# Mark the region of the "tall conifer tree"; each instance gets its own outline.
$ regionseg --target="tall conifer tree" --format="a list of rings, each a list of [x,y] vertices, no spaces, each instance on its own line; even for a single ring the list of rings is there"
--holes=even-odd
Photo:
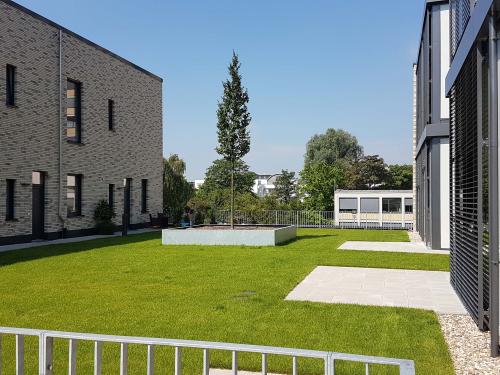
[[[236,162],[242,159],[250,150],[250,137],[248,128],[251,121],[251,116],[247,107],[249,100],[248,91],[242,86],[242,78],[239,72],[240,63],[237,55],[233,50],[233,57],[228,69],[229,73],[229,79],[223,82],[223,94],[222,99],[218,104],[217,118],[218,118],[217,128],[218,142],[217,153],[230,163],[231,167],[231,227],[234,228],[234,175]]]

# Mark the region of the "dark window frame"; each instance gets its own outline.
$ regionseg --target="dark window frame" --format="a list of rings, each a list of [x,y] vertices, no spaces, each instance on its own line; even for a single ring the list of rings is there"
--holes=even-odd
[[[109,184],[108,187],[108,204],[112,210],[113,208],[114,210],[114,195],[115,185],[113,184]]]
[[[68,137],[66,133],[67,141],[71,143],[82,143],[82,83],[76,80],[71,79],[67,78],[67,85],[71,83],[75,86],[75,116],[68,116],[66,113],[66,119],[67,123],[70,119],[75,122],[75,137]],[[68,98],[66,93],[66,101],[68,104]],[[74,107],[69,107],[67,104],[67,108],[72,108]],[[68,129],[67,125],[65,129]]]
[[[14,179],[6,179],[6,221],[15,221],[15,186],[16,180]]]
[[[71,173],[67,175],[67,177],[71,176],[75,177],[75,184],[74,188],[75,194],[75,211],[69,211],[69,205],[67,208],[67,217],[77,217],[82,216],[82,197],[83,175],[81,174],[71,174]],[[70,186],[68,184],[66,187],[68,194]]]
[[[148,212],[147,202],[148,190],[148,180],[146,179],[142,179],[141,182],[141,212],[144,213]]]
[[[115,120],[114,113],[115,106],[114,105],[114,100],[110,99],[108,99],[108,130],[113,131],[115,123],[114,125]]]
[[[385,213],[390,213],[394,214],[398,213],[402,213],[402,208],[403,210],[401,198],[393,197],[383,197],[382,200],[382,212]],[[394,208],[396,206],[398,207],[395,211]]]
[[[7,63],[6,68],[6,105],[10,107],[15,107],[16,105],[16,70],[17,70],[16,66]]]

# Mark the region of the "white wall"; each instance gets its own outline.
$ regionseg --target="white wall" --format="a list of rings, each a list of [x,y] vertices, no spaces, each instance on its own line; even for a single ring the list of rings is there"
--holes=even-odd
[[[450,195],[449,166],[449,139],[443,138],[440,142],[440,198],[441,228],[441,248],[446,249],[450,247],[450,206],[449,199]]]
[[[449,118],[449,99],[445,95],[445,81],[450,65],[450,48],[449,15],[449,4],[444,4],[440,6],[441,50],[441,118]]]

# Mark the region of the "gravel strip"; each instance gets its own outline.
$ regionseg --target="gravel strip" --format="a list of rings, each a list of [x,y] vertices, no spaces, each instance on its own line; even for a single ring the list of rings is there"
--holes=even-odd
[[[452,357],[454,364],[456,375],[496,375],[500,374],[500,358],[490,358],[490,336],[489,332],[483,332],[479,331],[473,319],[468,315],[438,315],[441,327]]]

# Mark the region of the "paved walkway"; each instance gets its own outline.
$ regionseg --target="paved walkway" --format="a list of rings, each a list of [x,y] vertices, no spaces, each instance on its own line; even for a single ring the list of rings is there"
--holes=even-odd
[[[36,247],[57,244],[72,243],[104,238],[117,237],[121,236],[121,232],[116,232],[112,235],[99,235],[76,237],[68,238],[45,241],[45,240],[29,242],[30,243],[24,243],[0,246],[0,252],[4,252],[9,251],[23,249]],[[129,230],[127,235],[132,235],[158,231],[161,229],[144,228],[146,229]]]
[[[393,252],[415,253],[434,254],[449,254],[449,250],[431,250],[427,248],[423,242],[381,242],[359,241],[347,241],[342,244],[339,248],[341,250],[351,250],[370,251]]]
[[[446,314],[465,314],[466,311],[450,285],[448,272],[401,270],[321,266],[316,268],[287,296],[285,300],[293,300],[319,302],[385,306],[392,306],[427,309]]]

